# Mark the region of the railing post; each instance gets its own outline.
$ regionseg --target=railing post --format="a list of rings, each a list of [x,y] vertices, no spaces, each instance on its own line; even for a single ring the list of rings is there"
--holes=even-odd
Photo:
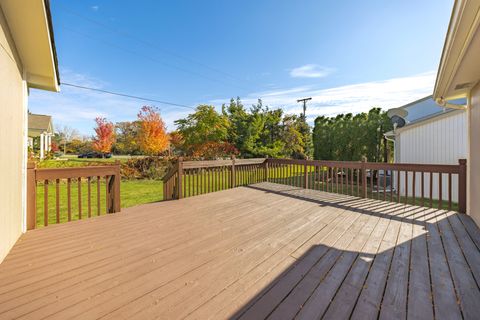
[[[362,157],[361,167],[362,181],[362,196],[363,198],[367,198],[367,185],[366,166],[366,161],[367,161],[366,157]]]
[[[304,188],[307,189],[308,189],[308,161],[306,158],[304,161]]]
[[[235,165],[235,157],[236,156],[232,155],[231,160],[232,160],[231,175],[232,188],[235,188],[236,186],[236,182]]]
[[[266,158],[264,162],[264,173],[265,177],[264,181],[267,182],[268,182],[268,158]]]
[[[108,182],[108,204],[107,213],[113,213],[120,212],[120,182],[121,184],[120,177],[120,163],[117,159],[115,162],[115,173],[109,177]]]
[[[114,205],[114,212],[120,212],[121,210],[121,194],[120,190],[121,186],[121,180],[120,165],[120,161],[116,160],[116,166],[114,178]]]
[[[467,193],[467,170],[466,166],[467,160],[465,159],[459,159],[459,166],[458,199],[458,209],[460,213],[466,213]]]
[[[26,216],[27,230],[31,230],[36,228],[36,163],[33,161],[28,161],[27,166],[27,186],[26,195],[27,201],[26,212]]]
[[[183,175],[183,157],[179,157],[178,160],[177,167],[178,165],[178,172],[177,191],[177,199],[181,199],[183,195],[183,189],[182,185]]]

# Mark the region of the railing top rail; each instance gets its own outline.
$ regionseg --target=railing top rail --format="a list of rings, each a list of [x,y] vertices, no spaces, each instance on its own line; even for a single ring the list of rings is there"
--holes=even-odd
[[[107,166],[97,166],[65,168],[36,168],[36,181],[42,180],[63,179],[71,178],[88,177],[114,175],[118,173],[119,165],[111,165]]]
[[[424,172],[443,173],[447,173],[458,174],[460,171],[460,165],[431,164],[423,164],[401,163],[383,163],[365,162],[366,169],[383,170],[392,170],[407,171]]]
[[[205,160],[197,161],[183,161],[183,168],[187,169],[202,168],[221,167],[226,166],[230,166],[233,164],[233,160]],[[250,159],[235,159],[235,166],[248,165],[257,164],[261,164],[265,162],[266,158],[254,158]]]
[[[268,159],[267,161],[270,163],[283,164],[310,165],[331,167],[361,169],[364,164],[366,169],[381,170],[388,170],[409,171],[424,172],[447,173],[458,174],[460,171],[460,165],[432,164],[423,164],[401,163],[380,163],[372,162],[350,161],[339,161],[317,160],[282,159]]]
[[[315,160],[293,159],[272,159],[268,159],[268,163],[286,164],[292,164],[303,165],[305,164],[319,166],[335,167],[352,168],[361,168],[362,162],[358,161],[335,161]]]

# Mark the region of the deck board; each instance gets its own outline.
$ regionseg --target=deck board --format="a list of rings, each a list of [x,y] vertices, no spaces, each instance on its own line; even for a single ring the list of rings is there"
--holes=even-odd
[[[303,189],[270,183],[259,184],[188,198],[133,207],[116,214],[51,226],[27,232],[18,242],[0,266],[0,319],[98,319],[186,319],[265,319],[318,318],[395,319],[406,318],[439,319],[472,318],[480,313],[480,263],[480,231],[470,218],[451,212]]]

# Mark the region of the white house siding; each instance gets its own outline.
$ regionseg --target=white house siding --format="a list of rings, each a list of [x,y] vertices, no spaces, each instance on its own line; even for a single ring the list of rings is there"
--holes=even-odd
[[[467,182],[469,184],[467,198],[467,213],[471,215],[475,221],[480,227],[480,82],[471,90],[471,101],[469,111],[469,154],[470,156],[468,160],[470,164],[469,166],[467,162],[468,173]]]
[[[4,16],[0,6],[0,119],[1,123],[0,128],[0,170],[1,174],[0,183],[0,263],[21,234],[23,226],[23,199],[24,195],[23,188],[25,179],[23,167],[25,163],[26,123],[26,90],[22,75],[22,68]]]
[[[396,162],[403,163],[438,164],[458,164],[458,159],[467,159],[467,113],[464,111],[455,111],[402,128],[397,130],[396,141]],[[458,177],[452,174],[452,201],[458,202]],[[442,176],[442,200],[448,200],[448,173]],[[434,187],[432,193],[434,199],[439,199],[438,180],[438,174],[434,174],[433,179],[433,183]],[[421,174],[417,173],[415,178],[416,182],[416,196],[421,197]],[[430,179],[429,174],[425,174],[425,195],[429,197],[430,191]],[[413,188],[412,190],[413,173],[409,173],[408,181],[409,183],[408,192],[411,197]],[[400,191],[402,195],[405,195],[405,184],[403,173],[401,176]]]

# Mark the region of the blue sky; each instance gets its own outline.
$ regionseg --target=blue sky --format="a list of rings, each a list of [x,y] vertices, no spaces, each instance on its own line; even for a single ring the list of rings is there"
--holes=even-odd
[[[65,82],[167,101],[194,107],[199,104],[212,104],[218,107],[232,97],[240,96],[247,106],[260,98],[271,107],[281,107],[288,113],[298,113],[301,109],[295,99],[313,96],[307,112],[310,123],[317,115],[334,115],[340,113],[365,111],[374,105],[386,109],[398,106],[431,94],[452,6],[453,0],[337,1],[303,0],[213,0],[209,1],[183,0],[168,1],[150,0],[129,1],[123,0],[91,0],[73,1],[51,0],[52,12],[61,79]],[[29,108],[31,112],[52,115],[56,126],[68,125],[87,135],[92,134],[95,116],[104,116],[113,121],[133,120],[143,104],[153,104],[159,107],[169,129],[174,129],[173,121],[186,115],[190,109],[128,99],[62,86],[60,94],[31,90]]]

